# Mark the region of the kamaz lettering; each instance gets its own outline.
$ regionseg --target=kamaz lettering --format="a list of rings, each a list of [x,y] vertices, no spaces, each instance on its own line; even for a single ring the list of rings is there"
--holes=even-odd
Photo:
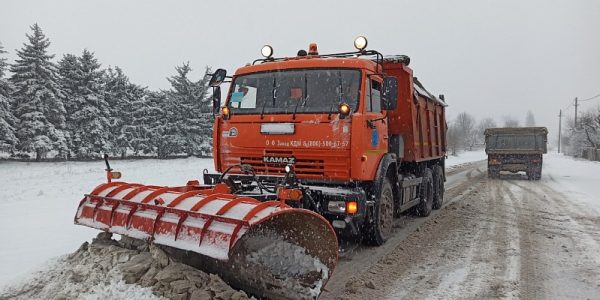
[[[294,164],[295,162],[295,157],[280,157],[264,156],[263,158],[263,162],[266,163],[286,164]]]

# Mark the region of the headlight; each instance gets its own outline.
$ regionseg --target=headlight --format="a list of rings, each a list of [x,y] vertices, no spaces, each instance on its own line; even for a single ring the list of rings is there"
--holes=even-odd
[[[336,213],[344,213],[349,215],[353,215],[357,213],[358,211],[358,203],[355,201],[329,201],[328,204],[328,211]]]
[[[345,213],[346,211],[346,202],[344,201],[329,201],[328,206],[328,211],[336,213]]]

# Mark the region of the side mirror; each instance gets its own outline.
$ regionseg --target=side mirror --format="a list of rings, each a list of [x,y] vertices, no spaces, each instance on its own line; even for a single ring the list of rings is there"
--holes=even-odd
[[[212,75],[212,76],[209,82],[209,86],[213,87],[217,87],[221,84],[223,83],[223,82],[226,78],[227,73],[226,70],[222,69],[217,69]]]
[[[221,91],[220,86],[213,87],[212,103],[213,115],[215,115],[219,114],[219,110],[221,105]]]
[[[382,108],[385,110],[394,110],[397,108],[398,86],[398,82],[396,77],[385,77],[383,82],[382,99]]]

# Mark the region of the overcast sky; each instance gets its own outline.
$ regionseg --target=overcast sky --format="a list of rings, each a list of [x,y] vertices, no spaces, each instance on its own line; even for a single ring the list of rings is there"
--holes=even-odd
[[[538,125],[547,126],[555,136],[559,109],[566,107],[575,97],[588,98],[600,93],[600,1],[487,1],[483,0],[461,1],[236,1],[139,1],[41,1],[3,1],[0,11],[0,39],[13,61],[16,48],[21,48],[30,25],[37,22],[52,42],[50,50],[59,59],[65,53],[80,54],[85,47],[94,52],[104,66],[117,65],[124,69],[133,81],[152,89],[169,88],[165,77],[174,74],[174,66],[189,60],[195,70],[193,75],[197,80],[202,74],[205,66],[224,67],[231,73],[239,66],[258,58],[263,44],[272,44],[276,56],[292,56],[311,42],[317,42],[321,53],[352,51],[354,37],[361,34],[368,37],[369,47],[385,54],[407,54],[415,74],[433,94],[445,93],[450,118],[465,110],[478,118],[493,117],[501,124],[504,116],[512,114],[523,123],[528,109],[533,111]],[[587,101],[581,110],[598,105],[599,101]],[[565,114],[574,114],[572,107]]]

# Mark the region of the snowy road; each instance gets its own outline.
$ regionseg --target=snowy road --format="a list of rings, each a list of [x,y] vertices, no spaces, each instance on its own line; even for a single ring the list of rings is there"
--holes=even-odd
[[[450,176],[447,197],[452,200],[441,211],[426,220],[416,218],[400,226],[392,247],[388,246],[386,250],[364,251],[365,256],[375,256],[367,259],[360,252],[340,264],[324,298],[362,299],[366,298],[409,299],[458,299],[508,298],[543,299],[597,299],[600,295],[600,216],[597,209],[599,200],[591,192],[600,190],[587,184],[587,180],[600,182],[600,164],[573,160],[558,156],[548,155],[542,181],[529,181],[520,175],[505,175],[502,179],[488,180],[485,171],[485,164],[473,164]],[[358,274],[346,273],[349,269],[364,270]],[[366,260],[373,262],[357,266],[354,261],[361,263]],[[580,181],[572,179],[581,177]]]

